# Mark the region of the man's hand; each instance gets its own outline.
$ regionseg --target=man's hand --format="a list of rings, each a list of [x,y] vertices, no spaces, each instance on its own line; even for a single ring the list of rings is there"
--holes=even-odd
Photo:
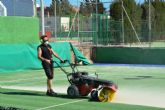
[[[51,64],[51,60],[45,59],[46,62],[50,64]]]
[[[61,59],[60,60],[61,63],[65,63],[65,61]]]

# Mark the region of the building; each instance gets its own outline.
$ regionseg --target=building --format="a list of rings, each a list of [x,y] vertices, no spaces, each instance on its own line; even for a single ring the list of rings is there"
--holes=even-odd
[[[0,8],[1,6],[2,8],[2,5],[6,8],[7,12],[6,11],[7,16],[23,16],[30,17],[35,15],[35,9],[34,0],[0,0],[1,2]],[[0,13],[2,13],[5,10],[0,10],[1,11]],[[0,9],[2,9],[1,7]],[[0,16],[2,16],[1,14]]]
[[[50,7],[45,6],[44,9],[44,16],[46,17],[50,17],[51,16],[49,10],[50,12]],[[40,17],[41,17],[41,8],[37,3],[37,16]]]
[[[0,0],[0,16],[7,16],[7,9],[6,8]]]

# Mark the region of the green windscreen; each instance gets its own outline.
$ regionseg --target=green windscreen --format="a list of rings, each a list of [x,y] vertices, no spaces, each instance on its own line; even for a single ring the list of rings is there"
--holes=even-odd
[[[37,46],[40,44],[0,44],[0,73],[5,72],[10,72],[23,70],[40,69],[42,68],[41,62],[37,57]],[[66,59],[71,61],[71,48],[70,43],[64,42],[62,43],[51,43],[51,45],[53,49],[62,59],[66,60]],[[87,59],[83,56],[81,52],[78,52],[78,50],[75,51],[77,51],[75,56],[77,60],[77,56],[79,60],[79,61],[83,61],[87,62]],[[61,62],[58,59],[54,58],[57,62]],[[78,57],[81,56],[83,57]]]
[[[93,47],[92,51],[93,57],[93,61],[97,63],[112,63],[129,64],[159,64],[164,65],[165,63],[165,49],[163,48],[151,48],[143,47],[145,48],[137,47],[105,47]]]
[[[76,62],[78,62],[78,63],[82,61],[83,64],[86,65],[90,64],[89,60],[75,47],[70,43],[71,49],[72,49],[75,56],[76,56],[76,60],[75,58]]]

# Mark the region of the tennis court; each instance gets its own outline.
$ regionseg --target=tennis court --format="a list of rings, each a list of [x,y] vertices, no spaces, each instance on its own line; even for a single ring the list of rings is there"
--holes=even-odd
[[[165,76],[164,72],[165,70],[165,66],[155,65],[131,65],[99,64],[87,66],[78,66],[79,70],[84,71],[88,71],[92,76],[96,71],[99,75],[99,78],[110,80],[114,81],[118,86],[119,88],[114,99],[111,103],[102,103],[90,101],[88,97],[75,98],[75,99],[71,98],[66,95],[67,88],[69,84],[66,77],[64,73],[61,72],[59,68],[55,68],[55,72],[54,85],[55,91],[58,92],[58,96],[54,97],[49,97],[45,95],[46,85],[46,78],[43,70],[19,71],[21,72],[2,73],[0,79],[0,107],[14,107],[27,110],[64,110],[68,109],[73,110],[85,110],[83,109],[98,110],[102,109],[105,110],[126,110],[130,109],[143,110],[161,110],[165,109],[165,105],[164,101],[165,97]],[[70,67],[64,67],[69,71],[70,71]]]

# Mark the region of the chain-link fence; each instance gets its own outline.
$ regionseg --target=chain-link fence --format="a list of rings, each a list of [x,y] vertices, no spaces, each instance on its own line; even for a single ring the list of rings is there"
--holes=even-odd
[[[162,24],[162,27],[158,29],[156,26],[157,26],[154,22],[154,21],[150,24],[152,24],[152,29],[153,30],[149,31],[148,26],[148,21],[135,21],[133,22],[134,30],[132,27],[129,22],[116,21],[112,20],[109,16],[105,15],[98,15],[94,14],[93,16],[87,17],[80,16],[74,17],[73,16],[67,17],[46,17],[45,20],[45,27],[46,31],[51,33],[52,38],[56,40],[65,40],[63,41],[70,40],[77,41],[79,44],[86,45],[109,46],[138,46],[142,46],[149,47],[147,46],[158,47],[165,47],[165,30],[163,30],[164,26]]]

